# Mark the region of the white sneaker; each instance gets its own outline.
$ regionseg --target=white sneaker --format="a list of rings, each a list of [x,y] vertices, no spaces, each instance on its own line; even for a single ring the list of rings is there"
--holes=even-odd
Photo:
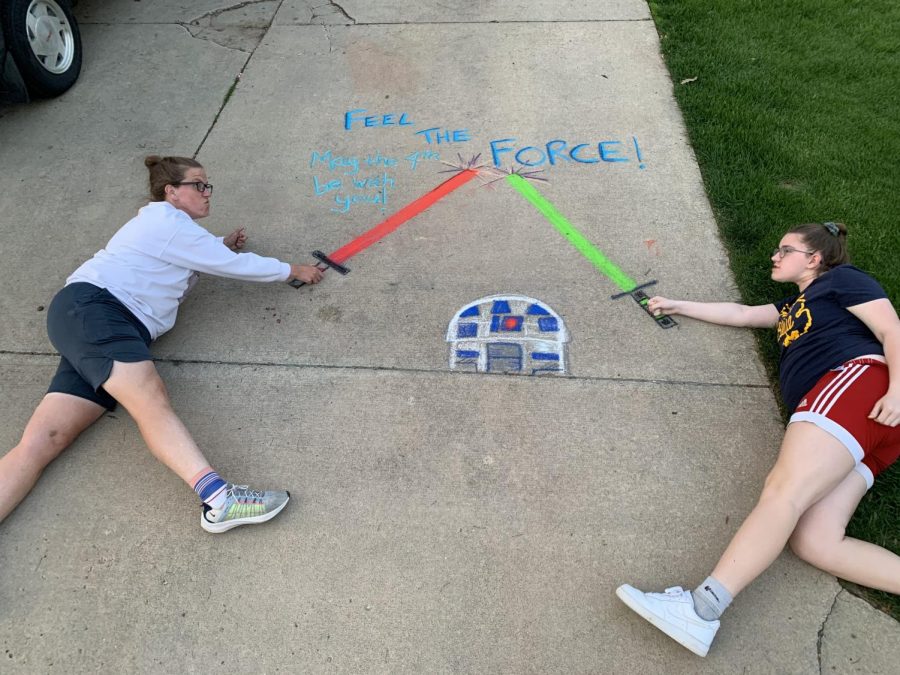
[[[720,621],[705,621],[695,611],[691,593],[677,586],[666,589],[665,593],[644,593],[627,584],[623,584],[616,591],[617,596],[630,608],[674,640],[701,657],[705,657],[720,626]]]

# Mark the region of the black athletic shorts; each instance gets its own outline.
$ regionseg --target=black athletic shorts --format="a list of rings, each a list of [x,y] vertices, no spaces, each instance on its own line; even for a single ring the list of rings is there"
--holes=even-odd
[[[116,401],[101,387],[110,375],[114,361],[133,362],[152,360],[149,348],[151,337],[144,324],[107,290],[88,283],[79,282],[68,285],[58,292],[49,306],[47,318],[48,335],[51,342],[61,355],[60,364],[47,391],[70,394],[95,402],[109,410],[116,408]]]

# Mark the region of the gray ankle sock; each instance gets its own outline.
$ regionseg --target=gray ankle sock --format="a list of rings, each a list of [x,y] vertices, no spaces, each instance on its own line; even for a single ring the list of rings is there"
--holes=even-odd
[[[694,609],[701,618],[707,621],[717,620],[724,612],[731,603],[733,599],[730,593],[714,577],[710,576],[691,593],[694,603]]]

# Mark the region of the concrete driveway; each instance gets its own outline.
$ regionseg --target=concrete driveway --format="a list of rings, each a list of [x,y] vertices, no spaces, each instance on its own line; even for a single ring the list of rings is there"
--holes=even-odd
[[[126,412],[107,414],[47,471],[32,495],[0,527],[0,662],[2,672],[439,672],[760,673],[891,672],[900,657],[900,626],[787,552],[735,602],[708,658],[700,660],[648,626],[613,597],[622,581],[650,589],[675,581],[691,587],[704,578],[755,499],[776,453],[782,429],[777,408],[749,333],[690,322],[664,331],[629,296],[613,300],[626,279],[663,294],[719,301],[738,298],[646,5],[640,0],[372,3],[82,0],[77,8],[86,50],[79,83],[60,99],[0,110],[0,244],[4,252],[0,337],[0,448],[14,446],[57,363],[46,337],[44,308],[71,271],[97,250],[146,201],[146,153],[196,155],[216,186],[213,213],[203,224],[218,235],[246,225],[252,251],[308,263],[313,249],[332,252],[395,215],[397,230],[346,261],[350,275],[331,273],[314,290],[206,278],[183,306],[179,324],[153,347],[178,411],[223,477],[257,486],[290,489],[295,500],[269,525],[212,536],[199,529],[197,497],[151,457]],[[434,191],[468,165],[479,175],[437,197]],[[538,196],[531,201],[497,168],[518,171]]]

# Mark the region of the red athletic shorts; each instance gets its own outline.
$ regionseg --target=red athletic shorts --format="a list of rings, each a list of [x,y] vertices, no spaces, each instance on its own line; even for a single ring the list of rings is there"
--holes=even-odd
[[[827,372],[801,401],[791,417],[789,422],[804,421],[811,422],[831,434],[844,444],[857,462],[855,469],[865,478],[868,488],[873,485],[875,476],[889,467],[900,455],[900,425],[893,427],[885,426],[867,417],[877,401],[886,393],[889,381],[887,365],[874,359],[860,358],[848,361],[841,366]]]

